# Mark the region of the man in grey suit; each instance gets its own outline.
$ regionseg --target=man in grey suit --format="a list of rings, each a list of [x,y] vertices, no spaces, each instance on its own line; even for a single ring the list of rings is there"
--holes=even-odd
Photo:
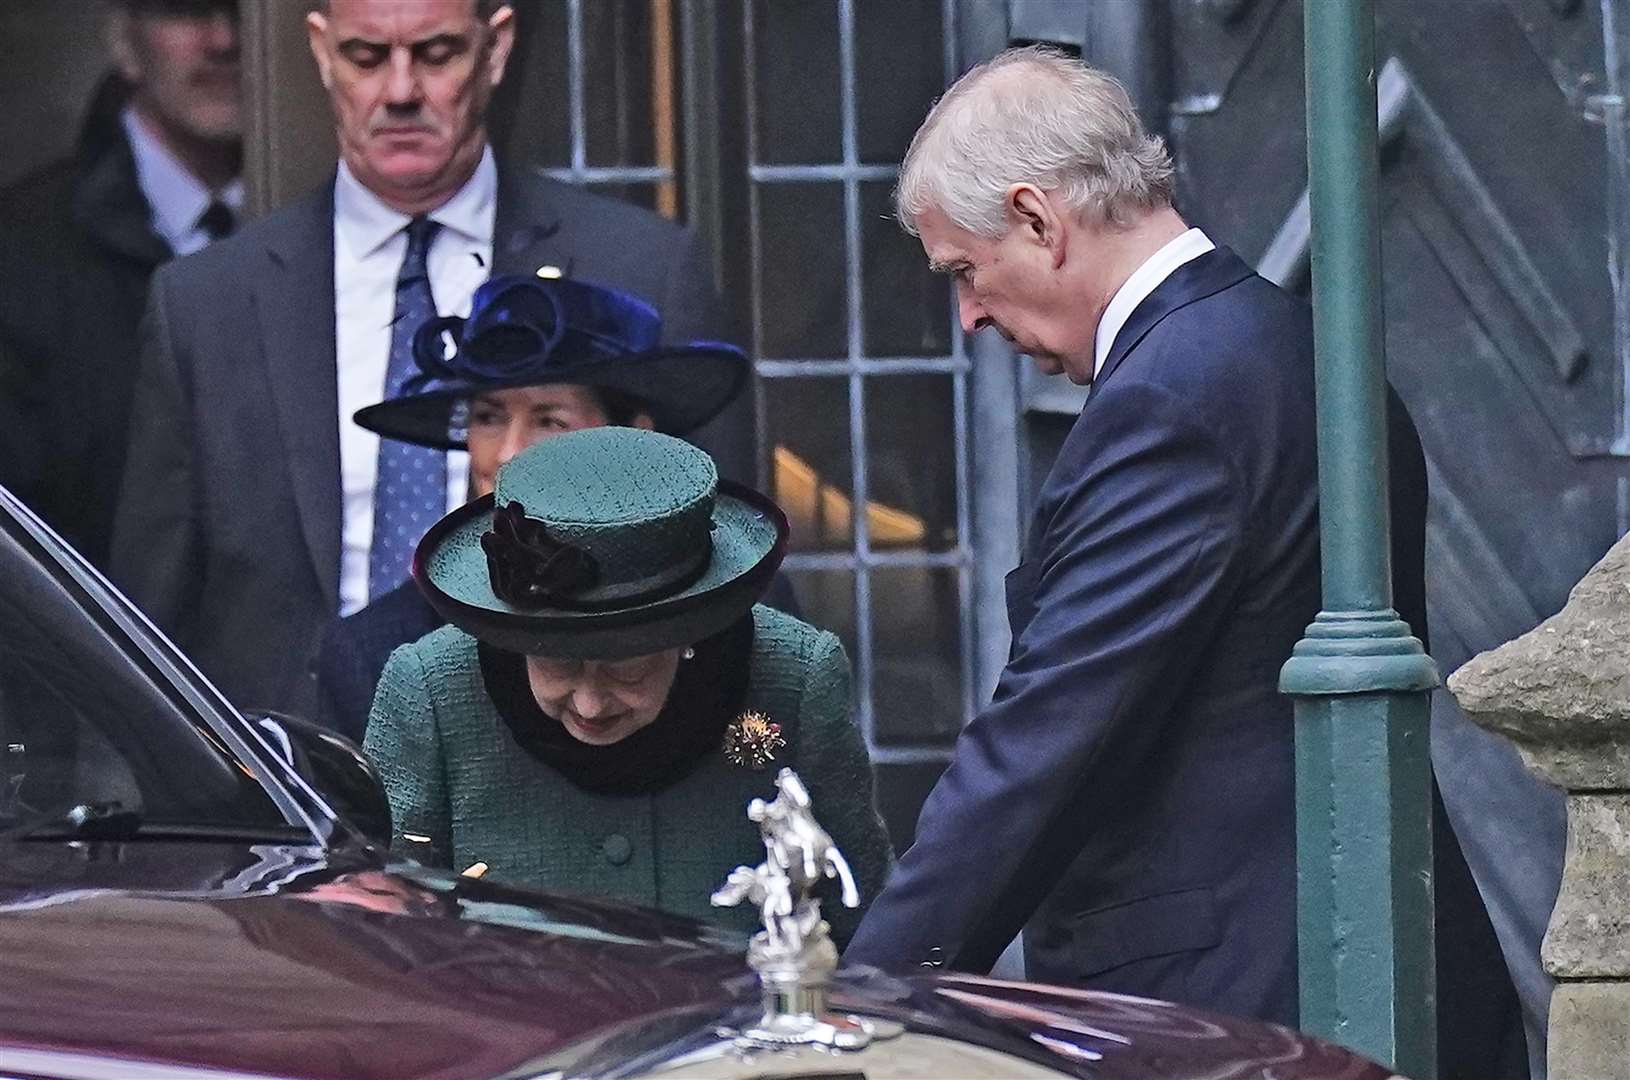
[[[463,456],[382,442],[350,421],[357,408],[394,394],[411,372],[410,332],[431,315],[463,312],[474,290],[492,271],[567,275],[624,289],[657,305],[672,340],[717,337],[721,320],[708,266],[696,237],[650,213],[493,163],[484,116],[514,40],[514,12],[495,0],[326,0],[306,16],[309,40],[334,111],[341,158],[334,181],[206,251],[167,266],[154,279],[146,318],[128,461],[113,535],[112,576],[239,705],[309,713],[314,703],[313,655],[322,627],[404,581],[413,545],[426,526],[465,498]]]

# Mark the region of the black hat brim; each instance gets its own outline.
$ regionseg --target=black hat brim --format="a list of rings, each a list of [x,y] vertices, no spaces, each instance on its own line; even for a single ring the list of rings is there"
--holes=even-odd
[[[720,632],[748,612],[764,593],[786,554],[790,526],[775,502],[743,485],[720,480],[714,511],[714,555],[704,575],[672,596],[613,610],[516,609],[492,593],[479,537],[491,527],[495,496],[488,494],[454,510],[429,530],[415,553],[412,574],[422,593],[441,617],[480,640],[508,652],[568,659],[621,659],[688,645]]]
[[[552,368],[547,379],[534,375],[514,379],[446,381],[422,393],[400,397],[365,407],[354,414],[355,423],[386,438],[444,450],[466,449],[465,441],[454,437],[451,422],[456,403],[486,392],[523,387],[568,384],[612,390],[633,397],[650,413],[655,430],[674,435],[687,435],[715,417],[744,390],[751,365],[742,353],[730,346],[682,345]]]

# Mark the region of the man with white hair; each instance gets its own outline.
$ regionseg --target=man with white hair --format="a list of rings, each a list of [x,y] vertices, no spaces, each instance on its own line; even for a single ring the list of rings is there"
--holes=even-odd
[[[1319,534],[1310,310],[1183,221],[1172,205],[1172,166],[1161,140],[1146,133],[1117,81],[1055,51],[1012,50],[969,72],[936,104],[914,139],[897,182],[897,214],[937,269],[953,276],[963,329],[994,328],[1041,367],[1092,389],[1040,493],[1022,564],[1007,579],[1013,648],[991,704],[963,731],[950,766],[926,801],[912,846],[852,940],[847,957],[891,969],[921,965],[985,970],[1023,926],[1029,978],[1172,1000],[1292,1024],[1297,1016],[1292,706],[1277,690],[1278,670],[1320,608]],[[1424,479],[1398,530],[1414,572],[1398,607],[1420,613]],[[1399,464],[1425,478],[1417,441],[1396,439]]]

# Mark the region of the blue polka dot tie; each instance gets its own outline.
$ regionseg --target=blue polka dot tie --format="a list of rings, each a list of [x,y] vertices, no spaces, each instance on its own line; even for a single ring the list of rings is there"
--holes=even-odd
[[[379,447],[369,571],[369,599],[382,596],[407,578],[413,551],[422,535],[445,513],[447,496],[445,452],[382,438]],[[437,314],[427,269],[427,255],[439,225],[425,217],[416,217],[405,227],[408,243],[396,284],[395,309],[384,391],[385,398],[396,398],[415,367],[410,350],[415,330]]]

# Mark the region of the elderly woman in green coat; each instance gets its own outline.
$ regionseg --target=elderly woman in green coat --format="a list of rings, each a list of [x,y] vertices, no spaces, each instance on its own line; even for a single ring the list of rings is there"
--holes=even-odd
[[[427,863],[462,869],[479,862],[499,879],[649,905],[750,928],[751,913],[711,909],[708,897],[733,867],[762,859],[759,836],[743,812],[752,797],[772,798],[776,770],[790,765],[808,786],[818,815],[854,869],[864,902],[881,889],[892,855],[874,804],[870,761],[850,714],[849,668],[836,637],[757,603],[785,553],[787,521],[773,502],[748,489],[719,481],[710,457],[679,439],[636,429],[605,428],[560,435],[521,452],[498,471],[495,493],[452,512],[428,533],[415,556],[414,578],[449,625],[393,653],[383,672],[364,746],[383,777],[393,812],[396,848]],[[830,903],[825,907],[841,944],[859,917]]]

